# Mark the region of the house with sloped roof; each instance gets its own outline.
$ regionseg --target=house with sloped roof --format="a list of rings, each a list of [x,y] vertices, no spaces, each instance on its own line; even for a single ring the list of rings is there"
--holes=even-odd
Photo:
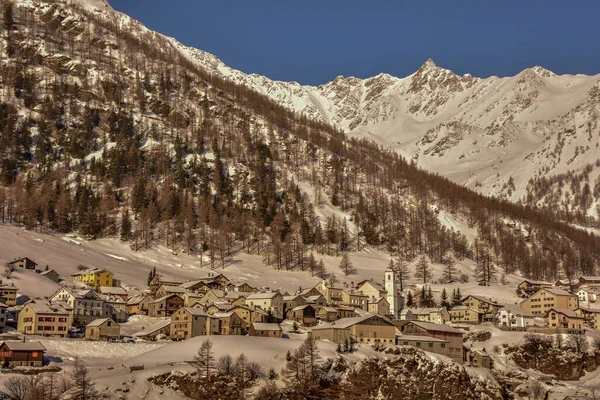
[[[544,317],[549,328],[568,329],[577,329],[579,330],[584,329],[584,325],[585,321],[584,317],[572,310],[566,309],[555,308],[551,308]]]
[[[443,340],[449,342],[449,347],[448,356],[459,363],[463,361],[463,336],[464,332],[460,330],[447,325],[418,321],[402,321],[399,328],[403,335],[423,336],[427,336]]]
[[[282,331],[281,326],[277,323],[259,323],[255,322],[250,325],[249,336],[256,336],[276,338],[282,338]]]
[[[204,310],[197,308],[182,307],[171,315],[171,324],[170,337],[174,340],[184,340],[199,336],[208,335],[215,335],[219,334],[219,319],[216,317],[207,313]]]
[[[100,286],[97,291],[99,294],[104,295],[108,295],[117,296],[121,297],[124,301],[128,301],[128,294],[126,290],[122,287],[120,286]]]
[[[26,269],[34,270],[36,269],[38,264],[34,261],[31,259],[27,257],[22,257],[17,259],[16,259],[8,263],[9,266]]]
[[[516,305],[508,305],[500,309],[497,316],[497,324],[500,328],[510,330],[524,330],[528,327],[534,325],[535,315],[532,313]]]
[[[495,319],[498,312],[504,305],[496,302],[490,298],[486,298],[482,296],[471,295],[467,295],[461,300],[461,304],[463,305],[479,311],[483,314],[481,318],[482,322],[496,322]]]
[[[129,315],[148,315],[149,308],[149,304],[155,300],[151,295],[147,294],[140,294],[131,297],[127,300],[126,309],[126,313]]]
[[[7,342],[0,343],[0,363],[7,363],[11,367],[23,366],[36,367],[42,367],[44,364],[44,356],[46,349],[40,342]]]
[[[429,352],[446,356],[449,356],[449,341],[428,336],[422,335],[406,335],[401,333],[396,336],[396,341],[397,345],[402,346],[411,346]]]
[[[575,310],[579,307],[577,295],[572,294],[565,290],[555,287],[553,288],[545,288],[541,289],[520,303],[521,307],[537,316],[542,317],[552,308]]]
[[[48,269],[40,273],[40,275],[45,277],[57,283],[60,281],[60,276],[56,271],[52,269]]]
[[[105,316],[105,301],[97,292],[92,289],[75,289],[63,287],[57,290],[53,295],[48,298],[51,303],[67,303],[72,309],[73,324],[76,326],[84,326],[95,319]]]
[[[246,322],[236,313],[232,311],[222,312],[213,314],[214,317],[218,318],[219,324],[219,334],[224,335],[245,335],[248,330],[248,326]]]
[[[246,299],[246,305],[250,306],[261,307],[265,312],[270,312],[273,317],[279,320],[283,319],[283,297],[281,293],[277,291],[273,292],[255,293],[250,293]]]
[[[316,324],[317,310],[315,307],[309,304],[304,304],[306,305],[299,306],[289,310],[286,316],[286,319],[294,321],[304,326],[311,326]]]
[[[86,326],[85,335],[85,339],[89,340],[102,341],[108,341],[115,342],[120,339],[120,325],[116,322],[110,318],[100,318],[102,319],[97,319],[91,322]]]
[[[365,313],[365,315],[349,318],[345,318],[326,324],[324,323],[311,329],[311,335],[316,340],[328,340],[337,344],[343,344],[349,340],[356,343],[371,344],[381,343],[384,344],[395,344],[395,340],[398,330],[394,324],[388,319],[380,315]]]
[[[156,299],[149,303],[148,316],[153,317],[169,317],[175,313],[178,310],[184,306],[184,299],[177,294],[169,294],[157,299]]]
[[[17,332],[25,334],[33,335],[63,337],[67,337],[70,328],[72,324],[72,314],[63,305],[58,303],[38,302],[33,301],[26,304],[19,313],[18,318]]]

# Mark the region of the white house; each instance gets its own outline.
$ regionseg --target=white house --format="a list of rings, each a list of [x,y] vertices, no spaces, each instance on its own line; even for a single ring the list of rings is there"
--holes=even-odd
[[[533,326],[535,316],[530,312],[523,309],[516,305],[511,305],[502,307],[497,314],[498,326],[513,329],[524,329],[529,326]]]
[[[280,292],[276,291],[275,292],[257,293],[251,293],[246,299],[246,305],[251,306],[256,306],[261,308],[266,311],[270,311],[275,318],[282,319],[284,318],[283,313],[283,297]]]
[[[586,287],[582,287],[575,293],[578,297],[580,305],[582,303],[586,304],[593,303],[597,302],[598,289]]]

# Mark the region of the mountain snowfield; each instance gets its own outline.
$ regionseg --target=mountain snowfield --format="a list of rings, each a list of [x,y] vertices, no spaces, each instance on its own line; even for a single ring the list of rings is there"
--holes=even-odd
[[[525,196],[528,182],[536,176],[546,176],[581,170],[599,158],[598,95],[600,76],[570,75],[559,76],[539,66],[528,69],[513,77],[476,78],[469,75],[459,76],[429,60],[415,73],[405,78],[398,78],[385,74],[365,79],[339,76],[329,83],[316,87],[272,80],[255,74],[248,75],[228,67],[214,56],[199,50],[184,47],[173,39],[173,43],[213,73],[251,87],[290,108],[339,127],[351,135],[372,139],[414,161],[424,169],[439,173],[459,183],[488,195],[500,195],[517,202]],[[597,216],[596,202],[587,211],[589,216]],[[595,169],[589,176],[592,183],[598,178],[599,171]],[[507,184],[512,176],[513,188]]]

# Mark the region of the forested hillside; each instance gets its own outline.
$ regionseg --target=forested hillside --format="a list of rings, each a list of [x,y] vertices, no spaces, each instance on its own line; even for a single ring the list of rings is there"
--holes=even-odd
[[[76,230],[88,238],[118,236],[136,251],[161,241],[174,250],[205,255],[211,266],[221,265],[234,250],[262,255],[265,263],[279,269],[300,269],[316,275],[323,274],[317,261],[319,253],[339,254],[369,246],[385,248],[394,256],[407,260],[426,253],[433,262],[450,262],[451,258],[470,258],[478,262],[481,280],[490,281],[502,272],[522,271],[528,277],[548,279],[594,273],[600,261],[600,238],[557,221],[552,211],[528,208],[483,196],[418,168],[394,152],[365,139],[351,139],[337,129],[287,109],[251,89],[208,73],[168,38],[145,29],[141,24],[110,9],[100,11],[54,1],[2,1],[0,140],[0,221],[34,230],[64,232]],[[466,218],[479,235],[471,244],[463,234],[449,229],[441,223],[437,213],[443,212]],[[318,218],[317,210],[326,205],[338,210],[341,217]]]

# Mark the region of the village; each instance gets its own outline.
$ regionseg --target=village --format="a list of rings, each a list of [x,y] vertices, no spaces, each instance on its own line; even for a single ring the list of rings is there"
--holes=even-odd
[[[46,298],[17,298],[19,288],[11,284],[0,285],[0,325],[3,329],[0,361],[4,367],[43,367],[45,350],[38,338],[49,337],[65,340],[102,341],[129,343],[144,341],[181,341],[200,336],[223,335],[244,335],[271,338],[285,338],[290,333],[305,332],[316,340],[326,340],[346,349],[355,345],[405,345],[447,357],[462,364],[476,367],[491,368],[491,356],[485,349],[466,345],[464,339],[470,328],[482,324],[492,324],[500,330],[555,334],[580,334],[600,326],[600,307],[594,307],[600,293],[600,277],[581,276],[577,281],[552,283],[524,279],[516,288],[520,304],[503,304],[491,298],[467,294],[461,295],[460,290],[434,295],[423,286],[400,287],[396,271],[387,268],[381,282],[366,280],[352,285],[324,280],[313,287],[301,288],[294,294],[280,289],[259,288],[231,280],[222,274],[212,273],[196,280],[182,281],[163,279],[155,270],[150,272],[147,288],[137,293],[128,292],[113,272],[102,268],[83,268],[67,277],[62,277],[52,269],[41,270],[32,259],[25,257],[10,262],[7,267],[42,276],[62,285],[54,294]],[[153,321],[131,335],[123,335],[121,327],[133,316]]]

